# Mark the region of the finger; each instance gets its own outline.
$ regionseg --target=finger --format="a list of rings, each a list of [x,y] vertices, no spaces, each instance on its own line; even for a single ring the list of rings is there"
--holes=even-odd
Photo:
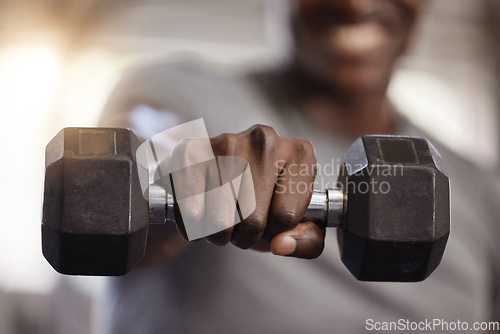
[[[242,221],[234,227],[232,242],[235,246],[244,249],[248,249],[260,241],[265,230],[268,219],[269,209],[278,173],[281,168],[274,159],[269,159],[269,153],[273,156],[272,152],[268,152],[269,148],[276,139],[277,133],[271,128],[256,126],[243,133],[250,139],[249,143],[259,143],[253,155],[248,156],[249,166],[244,172],[239,192],[238,201]]]
[[[205,195],[206,189],[214,186],[210,183],[211,178],[207,177],[213,168],[211,164],[213,154],[210,147],[208,139],[185,139],[178,143],[172,152],[170,157],[160,164],[158,168],[157,174],[160,178],[155,181],[158,183],[162,183],[167,191],[174,195],[176,221],[183,235],[187,236],[188,240],[198,239],[203,237],[204,227],[202,223],[204,215],[205,203]]]
[[[277,176],[273,172],[275,156],[283,151],[274,152],[280,147],[281,136],[272,128],[264,125],[255,125],[245,131],[235,135],[227,134],[220,135],[216,139],[212,141],[216,154],[221,155],[218,151],[223,151],[224,155],[242,156],[246,158],[252,170],[248,170],[243,177],[242,188],[246,190],[238,196],[239,213],[241,217],[242,221],[235,226],[231,242],[238,247],[243,248],[248,248],[260,240],[266,226],[269,207],[276,181]],[[245,186],[245,181],[252,184],[250,188]],[[250,192],[246,189],[254,189]]]
[[[207,189],[205,196],[205,203],[206,205],[203,225],[208,229],[205,232],[207,242],[221,246],[226,244],[230,241],[235,224],[240,221],[237,209],[237,192],[241,181],[242,167],[237,162],[245,159],[232,156],[222,156],[216,157],[216,161],[218,186],[213,189]]]
[[[278,234],[294,229],[300,222],[304,216],[310,201],[312,195],[316,170],[316,160],[314,150],[311,144],[305,141],[300,144],[304,149],[303,152],[295,150],[296,156],[299,157],[298,163],[291,161],[288,162],[280,173],[276,184],[270,208],[268,222],[263,238],[268,241]]]
[[[310,259],[317,258],[324,250],[325,228],[311,222],[304,222],[299,224],[292,230],[277,235],[271,240],[270,247],[272,253],[276,255]]]
[[[267,181],[269,182],[255,185],[255,195],[253,200],[255,201],[255,208],[251,214],[248,214],[248,207],[252,207],[251,200],[241,200],[244,196],[239,197],[240,202],[245,204],[240,205],[240,212],[242,215],[242,221],[234,227],[233,235],[231,241],[236,246],[243,249],[247,249],[258,243],[264,233],[266,227],[270,201],[271,201],[274,187],[274,182]]]
[[[187,167],[176,171],[170,174],[171,188],[174,198],[174,213],[176,218],[176,222],[180,230],[184,232],[188,240],[195,240],[203,237],[203,220],[205,205],[205,186],[207,163],[203,163],[196,165]]]
[[[268,213],[276,181],[276,175],[279,168],[276,168],[276,172],[269,174],[270,167],[266,167],[265,164],[254,164],[252,172],[250,168],[246,169],[243,175],[238,198],[239,207],[242,221],[234,227],[232,242],[235,246],[244,249],[249,248],[258,243],[264,233],[268,219]],[[254,182],[253,177],[253,169],[258,177]]]

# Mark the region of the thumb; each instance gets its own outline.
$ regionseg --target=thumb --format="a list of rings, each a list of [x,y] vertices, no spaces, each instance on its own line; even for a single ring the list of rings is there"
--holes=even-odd
[[[273,238],[270,243],[270,249],[273,254],[283,256],[288,256],[300,258],[311,259],[318,257],[322,252],[324,248],[325,228],[318,225],[312,222],[304,222],[297,225],[294,229],[280,233]]]

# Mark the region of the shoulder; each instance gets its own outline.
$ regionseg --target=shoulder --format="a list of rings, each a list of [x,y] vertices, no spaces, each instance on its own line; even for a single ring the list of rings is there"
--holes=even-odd
[[[170,88],[181,87],[187,85],[201,85],[205,83],[215,83],[232,82],[240,80],[244,75],[242,71],[222,64],[215,63],[199,57],[191,55],[192,56],[175,57],[143,62],[132,67],[124,73],[123,77],[116,90],[127,88],[129,86],[145,86],[149,87],[156,86],[160,86],[164,88]]]
[[[173,110],[188,113],[200,100],[213,100],[221,95],[230,95],[231,90],[237,90],[245,80],[245,74],[241,71],[218,64],[210,62],[195,56],[186,56],[182,57],[168,58],[138,63],[126,70],[108,98],[102,113],[101,124],[108,125],[117,125],[124,126],[123,122],[117,123],[116,119],[124,119],[129,112],[137,105],[146,105],[158,110]]]

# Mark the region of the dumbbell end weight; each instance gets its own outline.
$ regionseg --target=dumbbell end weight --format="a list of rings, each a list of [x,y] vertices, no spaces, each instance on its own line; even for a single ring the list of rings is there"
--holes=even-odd
[[[347,203],[342,226],[338,231],[338,238],[342,261],[349,270],[358,280],[375,281],[419,282],[426,279],[440,264],[450,232],[450,188],[449,179],[441,156],[431,143],[424,139],[394,136],[366,136],[356,140],[346,153],[344,170],[339,180],[346,193]]]
[[[141,141],[129,130],[123,129],[67,128],[59,132],[46,147],[46,164],[42,224],[42,251],[49,263],[60,273],[74,275],[124,275],[134,267],[144,255],[148,222],[148,204],[141,192],[138,176],[138,165],[135,160],[135,152]]]

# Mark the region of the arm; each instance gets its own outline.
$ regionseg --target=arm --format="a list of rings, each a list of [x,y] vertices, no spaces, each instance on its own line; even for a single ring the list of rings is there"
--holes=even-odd
[[[255,186],[256,210],[239,224],[205,238],[208,242],[218,245],[224,245],[230,242],[242,249],[272,250],[274,254],[310,258],[318,256],[323,250],[324,229],[313,223],[300,224],[310,199],[315,170],[311,167],[311,175],[294,176],[295,180],[289,180],[290,174],[280,182],[305,182],[311,185],[306,193],[299,193],[285,187],[279,188],[286,190],[275,194],[275,188],[282,172],[286,171],[287,162],[291,165],[302,163],[312,165],[316,164],[314,149],[310,143],[302,139],[281,137],[274,129],[266,126],[255,126],[238,134],[223,134],[211,139],[213,153],[217,156],[237,156],[245,158],[249,162]],[[168,112],[165,105],[170,105],[168,101],[159,101],[144,87],[148,80],[138,77],[124,81],[113,93],[107,105],[100,125],[132,128],[140,137],[147,138],[168,128],[182,123],[178,113]],[[148,243],[143,265],[151,265],[174,259],[187,247],[188,243],[181,238],[175,228],[166,225],[160,226],[151,226],[148,238]],[[275,170],[279,164],[283,164],[281,170]]]

